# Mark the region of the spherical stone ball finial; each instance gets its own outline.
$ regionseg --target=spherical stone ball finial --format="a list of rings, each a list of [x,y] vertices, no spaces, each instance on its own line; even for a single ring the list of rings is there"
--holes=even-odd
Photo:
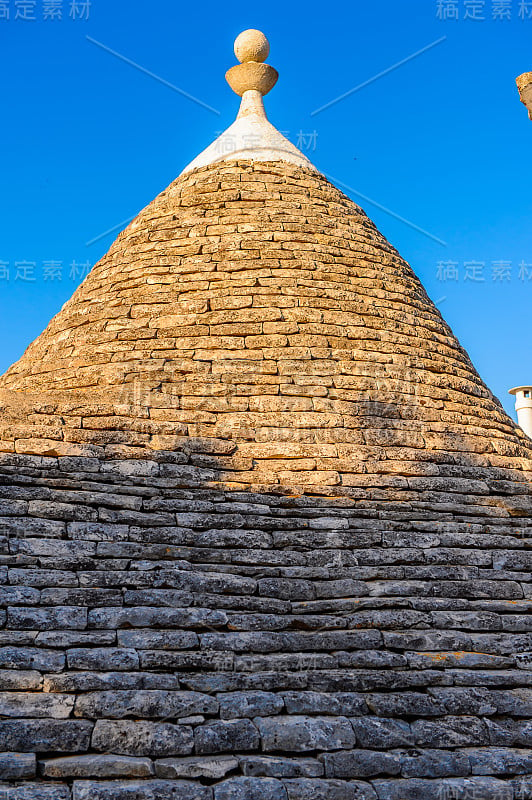
[[[237,58],[241,63],[250,62],[264,62],[268,56],[270,48],[268,40],[262,32],[254,29],[248,29],[239,34],[234,43],[234,51]]]

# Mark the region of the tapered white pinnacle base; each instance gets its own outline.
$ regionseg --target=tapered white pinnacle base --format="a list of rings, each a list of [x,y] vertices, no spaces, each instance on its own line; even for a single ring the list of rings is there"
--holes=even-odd
[[[266,162],[273,161],[282,161],[298,165],[315,172],[318,171],[306,157],[267,120],[261,93],[255,90],[247,90],[243,94],[239,113],[235,122],[201,153],[182,171],[181,176],[197,168],[220,162],[241,159]]]

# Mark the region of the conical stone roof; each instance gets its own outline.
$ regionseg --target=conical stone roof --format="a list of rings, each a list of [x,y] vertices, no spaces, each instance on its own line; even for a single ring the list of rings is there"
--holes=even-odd
[[[463,798],[526,797],[532,792],[529,639],[532,443],[504,413],[409,267],[358,206],[273,135],[262,119],[260,96],[272,78],[261,38],[250,34],[257,61],[242,59],[246,72],[230,78],[242,90],[244,118],[256,125],[255,149],[243,159],[238,135],[233,153],[209,149],[131,222],[50,325],[0,381],[0,526],[6,549],[0,616],[0,736],[7,752],[4,777],[21,798],[233,800],[376,800]],[[37,780],[35,753],[42,763]]]
[[[46,439],[75,443],[90,435],[91,444],[103,444],[99,406],[93,412],[94,398],[116,399],[131,406],[115,423],[138,432],[128,443],[154,450],[170,449],[175,436],[210,437],[232,440],[238,447],[241,482],[266,483],[287,482],[350,486],[354,477],[379,465],[379,472],[398,471],[397,462],[424,460],[426,452],[446,450],[478,458],[526,456],[529,440],[519,433],[481,379],[409,266],[386,241],[363,211],[323,177],[284,163],[231,162],[202,168],[179,178],[150,204],[122,234],[63,309],[0,382],[4,398],[49,400],[55,412],[34,419]],[[6,413],[4,440],[9,443],[10,414]],[[22,439],[36,438],[29,423]],[[83,408],[68,418],[73,403]]]

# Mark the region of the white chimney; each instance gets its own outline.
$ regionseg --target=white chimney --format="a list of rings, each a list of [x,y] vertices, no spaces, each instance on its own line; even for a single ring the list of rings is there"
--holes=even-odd
[[[516,399],[515,406],[518,418],[518,423],[526,435],[532,438],[532,386],[520,386],[510,390],[509,393],[515,396]]]

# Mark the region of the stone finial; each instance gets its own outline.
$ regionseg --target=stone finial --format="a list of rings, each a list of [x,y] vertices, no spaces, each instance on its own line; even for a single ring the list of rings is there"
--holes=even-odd
[[[529,118],[532,119],[532,71],[521,75],[516,79],[517,87],[518,87],[522,103],[528,108],[529,114]]]
[[[242,98],[237,118],[212,144],[204,150],[182,171],[181,175],[212,163],[233,160],[244,160],[268,162],[285,162],[298,165],[313,172],[317,171],[310,161],[268,121],[264,107],[263,98],[273,87],[278,79],[278,73],[274,68],[264,62],[269,53],[269,41],[263,33],[253,28],[242,32],[235,40],[234,51],[240,63],[229,69],[226,74],[226,79],[233,91]]]
[[[236,39],[234,45],[234,52],[240,63],[253,61],[263,63],[266,59],[270,50],[269,42],[265,35],[260,31],[253,29],[249,29],[242,32]]]
[[[241,63],[229,69],[226,74],[226,80],[235,93],[242,97],[245,92],[250,90],[257,91],[263,96],[271,90],[278,80],[278,72],[268,64],[263,63],[269,54],[269,42],[265,35],[258,30],[250,29],[241,33],[235,41],[234,48],[235,54]]]

